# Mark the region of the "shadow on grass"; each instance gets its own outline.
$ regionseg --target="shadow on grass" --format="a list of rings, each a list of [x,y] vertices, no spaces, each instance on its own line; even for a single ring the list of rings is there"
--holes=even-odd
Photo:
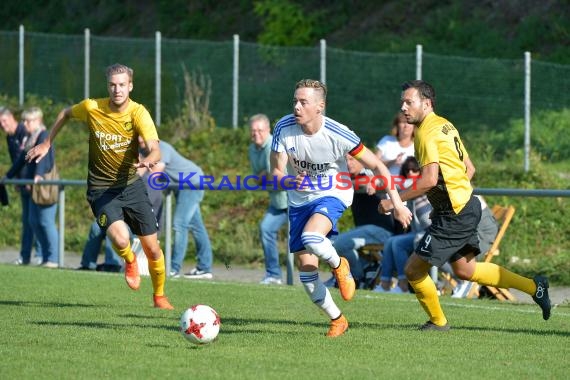
[[[145,319],[154,320],[161,318],[172,319],[169,315],[158,316],[139,314],[124,314],[119,317],[131,319],[129,323],[113,323],[101,321],[86,322],[42,321],[35,321],[30,323],[43,326],[55,326],[59,327],[66,326],[101,329],[107,329],[138,328],[174,331],[178,332],[178,323],[174,321],[167,324],[138,323],[132,319],[139,320]],[[271,319],[255,318],[251,319],[227,317],[222,319],[222,326],[224,326],[224,334],[235,334],[268,332],[268,328],[273,325],[291,326],[299,324],[306,326],[325,328],[329,325],[328,321],[296,321],[288,319]],[[519,334],[539,336],[553,336],[570,337],[570,331],[548,330],[525,328],[509,328],[464,326],[456,325],[446,334],[451,334],[455,331],[491,332],[514,334]],[[395,323],[367,322],[351,321],[350,330],[390,330],[411,331],[418,330],[420,324],[412,323],[399,324]],[[0,305],[33,306],[66,307],[96,307],[97,305],[50,303],[19,301],[0,301]],[[260,328],[252,328],[253,324],[265,326]],[[417,332],[421,334],[429,334],[433,332]]]
[[[513,333],[538,336],[546,336],[548,335],[553,336],[570,337],[570,331],[546,330],[538,330],[526,328],[492,328],[472,326],[463,326],[453,327],[452,325],[452,330],[481,331],[489,331],[507,333]]]
[[[51,302],[33,301],[16,301],[0,300],[0,305],[12,306],[35,307],[54,307],[58,308],[73,307],[101,307],[101,305],[90,304],[78,303]]]
[[[570,332],[566,331],[552,330],[544,330],[524,328],[509,328],[487,327],[469,326],[451,325],[451,329],[448,333],[453,333],[453,331],[466,331],[489,332],[506,333],[530,335],[543,336],[555,336],[570,337]],[[350,326],[351,329],[366,329],[415,330],[422,334],[439,333],[434,331],[419,331],[420,324],[402,324],[366,322],[353,322]]]
[[[491,331],[501,333],[522,334],[526,335],[547,336],[555,336],[570,337],[570,332],[566,331],[552,330],[543,330],[524,328],[502,328],[488,327],[466,326],[452,326],[450,333],[454,331]],[[303,322],[288,320],[264,319],[222,318],[222,325],[235,327],[244,326],[255,324],[274,325],[290,325],[301,324],[306,326],[321,327],[329,327],[328,321],[324,322]],[[420,324],[410,323],[401,324],[391,323],[370,322],[350,321],[350,325],[349,329],[356,330],[364,329],[371,330],[385,330],[416,331],[423,334],[432,332],[418,331]],[[236,328],[233,331],[226,328],[223,333],[244,333],[243,329],[239,328],[239,332]],[[249,332],[261,332],[265,330],[258,329],[254,331],[250,329]]]
[[[156,315],[140,314],[128,313],[129,314],[117,315],[119,317],[129,318],[148,319],[167,319],[171,320],[172,319],[172,315],[168,314]]]
[[[101,321],[83,322],[78,321],[74,322],[54,321],[35,321],[29,323],[36,325],[43,326],[66,327],[64,326],[75,327],[102,329],[110,329],[114,330],[119,329],[129,329],[136,328],[166,330],[178,332],[178,325],[174,323],[158,325],[142,324],[128,322],[122,323],[113,323]]]

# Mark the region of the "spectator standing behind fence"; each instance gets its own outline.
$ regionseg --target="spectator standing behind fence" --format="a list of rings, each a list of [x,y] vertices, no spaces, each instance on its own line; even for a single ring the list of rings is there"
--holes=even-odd
[[[168,143],[160,140],[161,158],[151,170],[153,173],[149,176],[166,176],[172,185],[176,187],[174,191],[176,203],[173,219],[174,240],[173,245],[170,276],[179,278],[188,245],[188,232],[192,233],[196,247],[196,267],[189,272],[184,274],[185,279],[213,279],[212,269],[213,255],[208,233],[204,225],[200,209],[200,204],[204,197],[204,190],[199,188],[200,178],[203,174],[202,169],[192,161],[184,157]],[[143,141],[139,141],[143,156],[146,152],[146,145]],[[187,183],[179,181],[187,177],[194,188]]]
[[[358,285],[362,284],[366,281],[364,270],[363,260],[358,253],[358,249],[369,244],[382,244],[394,234],[395,230],[395,224],[392,215],[381,214],[377,212],[377,206],[381,197],[377,192],[377,187],[368,182],[365,192],[363,189],[355,189],[351,206],[352,215],[355,227],[332,238],[333,246],[341,257],[345,257],[348,261],[352,275]],[[356,159],[347,154],[346,159],[348,172],[353,180],[356,177],[366,176],[371,179],[374,174],[369,169],[365,169],[363,165]],[[325,284],[329,287],[336,285],[336,281],[333,275],[332,279],[327,280]]]
[[[138,167],[152,168],[160,159],[159,138],[153,121],[146,108],[130,99],[130,93],[133,89],[133,69],[120,64],[113,64],[106,69],[107,88],[109,97],[97,99],[86,99],[60,112],[52,128],[48,139],[28,152],[27,159],[31,162],[41,162],[63,125],[71,118],[80,120],[87,124],[89,131],[89,150],[87,199],[100,226],[110,238],[114,249],[125,261],[125,279],[129,287],[134,290],[139,290],[141,280],[135,255],[131,249],[129,227],[139,238],[144,251],[148,259],[149,269],[153,287],[153,299],[154,307],[164,309],[174,309],[164,294],[165,272],[164,256],[157,239],[157,221],[151,207],[143,181],[136,173]],[[150,153],[145,159],[139,160],[138,135],[143,138]]]
[[[22,113],[22,117],[28,136],[24,144],[24,148],[20,155],[7,174],[7,178],[12,178],[22,172],[22,178],[35,180],[33,182],[38,182],[45,178],[46,174],[54,168],[55,164],[55,152],[52,145],[46,152],[45,159],[39,162],[26,162],[26,153],[35,146],[41,144],[48,139],[48,133],[43,123],[43,113],[39,107],[32,107],[27,109]],[[47,204],[38,204],[30,194],[28,206],[28,219],[33,231],[33,233],[38,240],[41,247],[42,257],[42,261],[41,266],[49,268],[58,268],[58,233],[56,226],[57,199],[52,200],[55,203]],[[27,185],[25,191],[31,191],[33,187],[38,185]]]
[[[270,200],[269,205],[260,224],[260,237],[264,254],[265,266],[265,275],[260,283],[265,285],[276,284],[282,284],[282,273],[279,259],[278,240],[278,232],[287,222],[287,195],[286,191],[278,190],[269,190],[269,196]],[[252,142],[249,146],[248,153],[250,163],[253,174],[258,177],[261,185],[262,178],[270,175],[270,162],[271,142],[273,137],[270,132],[270,122],[268,117],[263,114],[256,114],[249,119],[250,133]]]
[[[401,167],[405,159],[410,156],[414,156],[414,126],[408,123],[402,113],[398,113],[394,118],[392,124],[392,133],[381,138],[376,147],[376,154],[388,168],[391,174],[395,176],[399,175]]]
[[[358,136],[345,126],[324,115],[327,91],[326,86],[317,80],[305,79],[296,83],[293,101],[293,113],[282,117],[276,125],[272,142],[271,165],[273,179],[283,188],[291,189],[288,193],[290,236],[289,242],[290,252],[297,254],[300,280],[310,300],[330,318],[331,322],[327,337],[338,337],[348,329],[348,321],[334,301],[328,289],[319,278],[319,258],[328,263],[335,274],[343,300],[351,300],[355,292],[355,285],[347,260],[339,256],[328,237],[336,232],[336,223],[346,208],[351,204],[353,196],[352,184],[341,184],[337,175],[347,172],[345,155],[350,154],[362,162],[377,174],[389,178],[389,172],[377,157],[364,146]],[[388,191],[395,203],[395,216],[406,227],[412,215],[401,201],[397,192],[392,186],[388,186]]]
[[[29,220],[29,205],[31,197],[30,191],[24,186],[15,186],[20,195],[21,205],[22,209],[21,216],[21,236],[20,257],[16,260],[16,264],[28,265],[30,263],[32,250],[35,241],[36,256],[41,264],[42,260],[41,248],[38,242],[34,237],[33,230]],[[6,134],[6,141],[12,165],[16,162],[24,148],[24,143],[29,136],[23,123],[18,123],[12,111],[6,107],[0,107],[0,125]],[[23,167],[20,173],[16,173],[14,178],[22,178]]]
[[[529,294],[542,310],[543,320],[549,319],[551,312],[551,304],[548,294],[548,279],[544,276],[536,276],[532,279],[521,276],[493,263],[478,262],[474,259],[480,252],[477,234],[477,227],[481,217],[481,203],[473,194],[473,189],[470,182],[475,170],[457,130],[452,123],[434,113],[435,101],[435,92],[432,86],[420,79],[403,83],[401,98],[401,109],[409,123],[416,125],[415,148],[417,158],[421,168],[421,174],[414,188],[409,188],[400,193],[402,200],[408,200],[426,194],[434,210],[431,217],[432,223],[408,260],[405,271],[418,300],[429,317],[428,321],[419,328],[423,330],[449,331],[449,325],[440,304],[436,286],[428,273],[433,265],[440,267],[449,260],[454,272],[461,279],[501,288],[514,288]],[[379,210],[383,212],[391,209],[391,201],[382,199]]]
[[[410,230],[405,233],[391,237],[384,245],[380,280],[380,284],[373,290],[377,292],[404,293],[409,292],[408,283],[404,269],[409,256],[414,251],[414,242],[420,238],[431,223],[430,216],[432,208],[426,195],[422,195],[407,202],[408,207],[411,209],[413,217]],[[400,175],[407,178],[404,187],[412,187],[420,174],[420,170],[419,165],[415,157],[411,156],[406,158],[402,165]],[[395,271],[398,281],[397,287],[392,288],[392,278]]]

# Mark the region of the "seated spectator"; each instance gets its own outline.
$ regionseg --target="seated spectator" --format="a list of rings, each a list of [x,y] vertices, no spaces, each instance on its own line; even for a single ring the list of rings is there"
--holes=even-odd
[[[369,244],[382,244],[393,235],[397,227],[392,215],[387,215],[378,213],[377,209],[380,197],[376,192],[376,187],[368,185],[366,193],[355,189],[351,207],[355,228],[349,231],[340,234],[333,238],[333,245],[340,257],[345,257],[349,263],[352,275],[358,284],[363,284],[365,280],[365,274],[363,269],[364,261],[360,258],[357,250],[362,247]],[[347,156],[347,166],[351,177],[358,175],[366,175],[372,177],[373,173],[363,167],[359,161],[350,156]],[[330,280],[326,281],[324,284],[330,287],[335,286],[334,275]]]
[[[411,209],[413,217],[410,231],[406,233],[390,237],[384,244],[380,282],[380,284],[373,289],[377,292],[400,293],[408,293],[408,281],[404,271],[405,265],[409,256],[414,250],[416,240],[424,234],[426,229],[431,223],[429,218],[432,208],[425,194],[408,202],[408,206]],[[413,186],[413,177],[420,176],[420,169],[419,164],[413,156],[405,159],[401,169],[401,175],[407,178],[405,188]],[[398,284],[392,289],[392,277],[395,272],[398,279]]]

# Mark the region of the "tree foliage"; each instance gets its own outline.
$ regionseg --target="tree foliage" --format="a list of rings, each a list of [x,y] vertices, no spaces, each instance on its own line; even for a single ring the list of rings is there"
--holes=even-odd
[[[254,2],[254,13],[262,19],[263,30],[258,34],[258,42],[266,45],[289,46],[305,46],[314,43],[313,29],[316,19],[312,17],[299,5],[293,3],[288,0],[262,0]]]

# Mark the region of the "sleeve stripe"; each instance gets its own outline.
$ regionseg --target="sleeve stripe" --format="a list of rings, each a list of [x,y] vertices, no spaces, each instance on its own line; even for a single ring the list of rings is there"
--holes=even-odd
[[[292,114],[287,116],[286,116],[279,120],[274,128],[272,144],[271,145],[271,149],[274,151],[278,151],[278,142],[281,136],[280,136],[283,129],[296,124],[294,116]]]
[[[364,153],[366,149],[362,142],[359,142],[357,146],[348,153],[353,157],[358,158]]]
[[[356,134],[347,128],[341,128],[339,124],[334,122],[331,118],[326,118],[325,123],[325,128],[326,128],[339,135],[343,137],[352,143],[357,144],[361,141],[360,140]]]

